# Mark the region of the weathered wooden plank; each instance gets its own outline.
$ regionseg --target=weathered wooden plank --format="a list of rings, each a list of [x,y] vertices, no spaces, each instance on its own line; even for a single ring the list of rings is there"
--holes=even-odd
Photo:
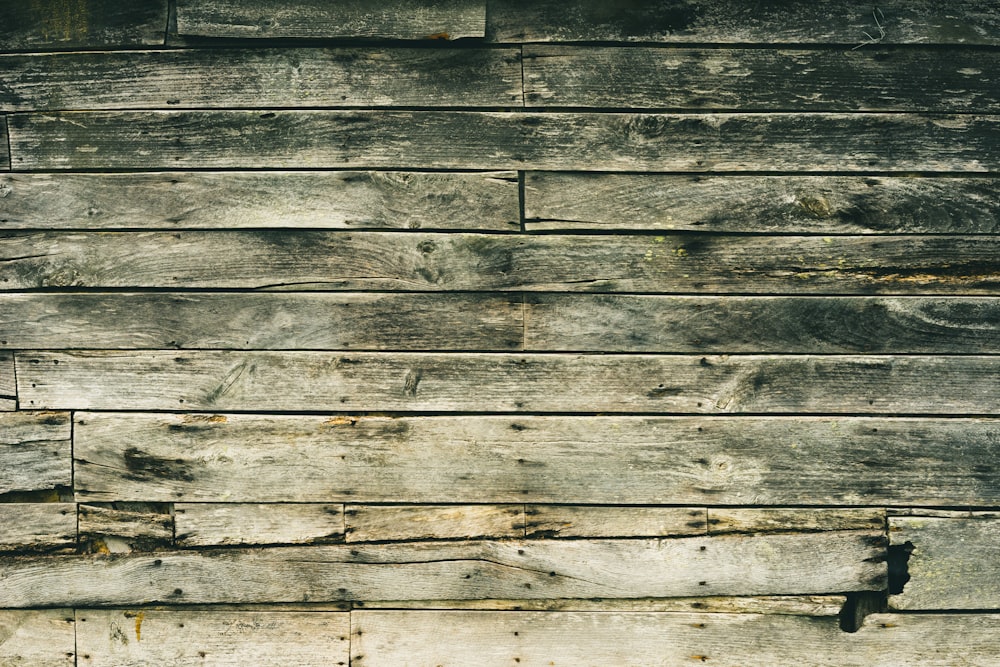
[[[995,480],[996,459],[1000,454],[1000,420],[786,417],[782,418],[502,417],[356,418],[301,416],[113,414],[86,413],[76,418],[76,489],[80,500],[126,500],[263,502],[518,503],[726,505],[999,505],[1000,489]]]
[[[858,111],[987,112],[1000,109],[1000,96],[987,72],[1000,69],[1000,55],[968,50],[889,50],[876,48],[857,50],[685,49],[527,45],[524,52],[525,104],[529,107],[583,107],[763,111]]]
[[[44,351],[17,356],[20,405],[28,409],[277,411],[434,411],[559,412],[909,414],[990,414],[1000,405],[1000,357],[955,356],[704,356],[424,353],[233,352],[214,351]]]
[[[889,517],[889,533],[891,544],[905,546],[909,554],[907,568],[910,577],[901,594],[890,596],[890,604],[893,608],[907,610],[930,609],[1000,609],[1000,578],[997,571],[997,558],[1000,551],[1000,520],[993,517],[948,518],[932,517]]]
[[[707,509],[709,534],[794,532],[850,530],[886,530],[886,510],[878,508],[819,509],[813,508],[775,509],[741,508],[719,508],[711,507]]]
[[[949,171],[982,172],[1000,169],[1000,117],[988,115],[926,115],[882,113],[786,114],[739,113],[735,114],[537,113],[452,111],[230,111],[63,112],[10,115],[9,120],[12,165],[15,170],[230,168],[359,168],[536,169],[602,171],[683,171],[706,172],[773,171]]]
[[[525,536],[525,521],[523,505],[454,505],[420,506],[384,505],[380,506],[348,505],[345,511],[346,535],[348,542],[401,541],[410,540],[496,538],[516,538]]]
[[[179,503],[175,506],[176,540],[177,546],[213,546],[291,544],[310,544],[344,540],[345,524],[343,506],[338,504],[293,504]]]
[[[68,287],[109,288],[221,288],[350,290],[509,291],[664,292],[862,294],[979,294],[995,296],[1000,285],[1000,236],[841,236],[837,237],[679,234],[666,236],[544,235],[254,230],[230,231],[217,230],[177,232],[13,232],[0,236],[0,291]]]
[[[888,0],[878,3],[873,16],[873,5],[846,0],[818,3],[781,3],[752,6],[738,0],[703,2],[692,0],[661,2],[646,0],[623,3],[610,3],[600,0],[491,0],[487,39],[496,42],[596,41],[795,44],[810,43],[854,45],[876,41],[886,44],[1000,44],[1000,12],[993,4],[979,0],[960,0],[943,6],[931,0]],[[879,23],[886,33],[880,34]]]
[[[597,506],[536,505],[528,505],[525,510],[527,519],[526,527],[527,537],[657,537],[707,534],[706,513],[705,508]]]
[[[690,597],[696,595],[733,595],[816,594],[885,588],[885,537],[873,531],[841,531],[836,533],[611,540],[521,540],[332,545],[242,550],[238,549],[189,551],[117,557],[75,556],[23,557],[0,562],[5,585],[0,591],[0,605],[8,607],[51,605],[130,605],[154,601],[171,604],[403,599],[574,598]]]
[[[547,294],[526,296],[524,349],[528,351],[779,353],[969,353],[992,354],[1000,352],[1000,300],[990,298],[856,297],[755,297],[592,295]]]
[[[509,351],[523,348],[522,299],[520,295],[472,294],[188,293],[42,294],[0,294],[0,346],[21,350],[52,348],[153,349],[188,348],[257,349],[486,350]],[[969,344],[963,337],[955,343]]]
[[[50,489],[60,486],[72,486],[72,467],[70,434],[71,430],[70,415],[66,413],[36,412],[14,412],[0,415],[0,494],[15,491],[34,491]]]
[[[0,610],[0,664],[12,666],[51,667],[76,667],[75,621],[72,609],[49,609],[45,610],[15,611]]]
[[[995,178],[941,178],[853,176],[694,176],[659,174],[604,174],[557,172],[528,172],[525,176],[525,198],[526,226],[528,230],[646,230],[720,232],[751,232],[859,234],[872,233],[997,233],[1000,229],[1000,202]]]
[[[239,38],[312,38],[336,39],[349,38],[428,39],[454,39],[466,37],[483,37],[485,33],[486,7],[484,0],[383,0],[375,4],[367,0],[341,0],[334,4],[318,0],[177,0],[177,32],[182,35]]]
[[[357,49],[342,49],[188,50],[16,55],[0,56],[0,68],[5,72],[4,85],[0,90],[0,110],[12,111],[175,108],[416,106],[425,107],[501,107],[522,104],[520,53],[518,49],[443,49],[409,48]],[[984,99],[980,110],[989,108]]]
[[[125,3],[114,0],[32,0],[28,2],[9,3],[4,9],[3,21],[0,25],[0,50],[14,50],[119,47],[142,45],[163,45],[167,20],[167,0],[134,0]]]
[[[11,164],[9,148],[8,129],[7,119],[6,115],[0,114],[0,170],[10,170]],[[0,186],[0,195],[3,195],[4,189]]]
[[[38,552],[61,551],[75,549],[77,542],[76,505],[72,503],[0,503],[0,552]]]
[[[0,412],[16,410],[17,406],[16,380],[15,369],[15,361],[13,352],[6,350],[0,350]]]
[[[78,174],[54,173],[0,175],[0,221],[5,229],[29,228],[33,229],[210,228],[318,228],[472,229],[506,231],[519,229],[517,177],[515,172],[455,173],[350,171],[346,172],[183,172]]]
[[[308,667],[349,665],[350,624],[348,613],[326,612],[297,613],[289,612],[166,611],[137,609],[133,610],[77,610],[79,664],[88,667],[136,667],[154,665],[213,665],[226,666],[287,664]]]
[[[171,547],[174,541],[174,520],[168,507],[157,507],[147,503],[127,503],[80,504],[78,516],[78,530],[81,543],[87,543],[88,550],[97,553],[127,553],[135,551],[149,551]]]

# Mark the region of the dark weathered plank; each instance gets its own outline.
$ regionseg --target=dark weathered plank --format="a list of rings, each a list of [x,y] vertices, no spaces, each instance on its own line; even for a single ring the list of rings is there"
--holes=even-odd
[[[1000,488],[995,479],[996,461],[1000,453],[1000,421],[959,419],[783,418],[499,417],[420,417],[414,418],[222,415],[80,414],[76,425],[76,491],[81,500],[125,500],[265,502],[518,503],[725,505],[1000,505]]]
[[[118,47],[142,45],[163,45],[167,20],[167,0],[131,0],[127,3],[116,0],[31,0],[27,2],[5,3],[0,29],[0,51],[11,50]]]
[[[76,504],[71,503],[0,503],[0,552],[41,552],[75,550],[77,542]],[[2,645],[2,631],[0,631],[0,645]]]
[[[175,507],[176,541],[178,546],[216,546],[284,544],[312,544],[344,540],[345,531],[344,508],[338,504],[299,504],[177,503]]]
[[[657,537],[707,534],[706,513],[705,508],[660,507],[592,506],[550,505],[530,505],[525,508],[527,537]]]
[[[524,346],[527,351],[590,351],[756,353],[971,353],[994,354],[1000,352],[1000,300],[994,298],[854,297],[750,297],[533,294],[526,297]],[[16,339],[13,332],[4,336]]]
[[[382,0],[376,3],[369,0],[339,0],[335,3],[318,0],[177,0],[177,32],[182,35],[237,38],[326,38],[455,39],[465,37],[482,37],[485,33],[486,5],[484,0]]]
[[[346,536],[349,542],[396,541],[439,539],[507,538],[525,537],[525,521],[523,504],[513,505],[450,505],[394,506],[348,505],[345,510]]]
[[[959,0],[943,5],[933,0],[887,0],[872,4],[841,0],[812,3],[747,3],[740,0],[694,0],[611,2],[604,0],[491,0],[487,39],[498,42],[591,41],[763,43],[773,44],[824,43],[855,45],[877,40],[886,44],[980,44],[997,45],[1000,41],[1000,12],[994,4],[980,0]],[[884,28],[884,35],[880,35],[879,24]]]
[[[420,294],[192,293],[96,294],[0,294],[0,346],[17,350],[90,348],[117,349],[218,348],[227,349],[484,350],[508,351],[521,349],[523,340],[522,298],[518,295],[462,294]]]
[[[490,234],[252,230],[232,231],[215,230],[179,232],[12,232],[0,236],[0,291],[74,287],[103,288],[223,288],[343,290],[520,291],[776,293],[829,294],[996,294],[1000,283],[1000,237],[902,236],[775,237],[752,235],[583,236]]]
[[[15,362],[13,353],[5,350],[0,350],[0,412],[7,411],[12,411],[17,409],[17,400],[15,370]]]
[[[0,170],[9,170],[11,166],[9,147],[7,115],[0,114]],[[0,197],[5,196],[6,190],[0,186]],[[1,186],[3,181],[0,181]]]
[[[70,486],[72,478],[71,444],[70,439],[71,430],[70,415],[66,413],[13,412],[0,415],[0,492],[45,490],[60,486]]]
[[[80,504],[78,515],[78,530],[81,543],[86,544],[89,551],[97,553],[127,553],[135,551],[151,551],[172,546],[174,539],[174,518],[169,512],[169,507],[150,507],[149,503],[107,503],[103,504]]]
[[[518,49],[368,49],[339,49],[193,50],[14,55],[0,56],[0,70],[4,71],[4,83],[0,90],[0,110],[15,111],[170,108],[419,106],[480,107],[522,105],[520,53]],[[981,110],[989,108],[984,99]]]
[[[454,111],[255,111],[65,112],[9,115],[12,166],[19,170],[76,169],[117,169],[339,167],[485,169],[537,169],[602,171],[693,171],[697,172],[782,171],[953,171],[982,172],[1000,169],[1000,117],[988,115],[834,114],[738,114],[530,113]]]
[[[820,509],[809,508],[781,509],[737,508],[719,508],[711,507],[707,509],[708,534],[799,532],[846,530],[884,530],[886,526],[886,511],[878,508]]]
[[[891,50],[873,48],[860,50],[674,49],[627,47],[528,46],[524,53],[525,104],[529,107],[618,107],[660,109],[767,111],[861,111],[988,112],[1000,109],[1000,94],[989,73],[1000,68],[1000,55],[983,51]]]
[[[18,611],[0,610],[0,664],[16,667],[24,666],[37,667],[76,667],[75,621],[72,609],[49,609],[44,610]]]
[[[526,229],[533,230],[646,230],[723,232],[754,232],[858,234],[873,233],[1000,233],[1000,197],[995,178],[936,178],[853,176],[692,176],[657,174],[604,174],[545,172],[527,172],[525,190]]]

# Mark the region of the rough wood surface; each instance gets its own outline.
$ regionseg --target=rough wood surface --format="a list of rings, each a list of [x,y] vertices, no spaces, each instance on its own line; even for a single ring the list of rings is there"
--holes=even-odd
[[[743,533],[760,534],[782,532],[819,532],[841,530],[884,530],[886,526],[886,510],[876,508],[818,509],[814,508],[778,509],[736,508],[719,508],[711,507],[707,509],[709,534]]]
[[[1000,169],[1000,117],[991,115],[923,115],[883,113],[783,114],[738,113],[734,114],[536,113],[450,111],[223,111],[62,112],[8,116],[13,170],[231,168],[358,168],[537,169],[597,171],[683,171],[706,172],[772,171],[947,171],[986,172]]]
[[[20,406],[29,409],[273,411],[424,411],[685,413],[990,414],[1000,405],[1000,356],[718,356],[418,353],[243,352],[161,351],[27,352],[16,358]]]
[[[149,503],[115,503],[106,505],[80,504],[78,516],[78,529],[81,542],[89,543],[89,550],[98,553],[127,553],[135,551],[151,551],[172,546],[174,539],[174,519],[167,508],[148,507]],[[140,505],[134,507],[128,505]]]
[[[247,665],[294,665],[304,667],[327,667],[349,665],[350,625],[348,613],[324,612],[301,613],[289,612],[211,612],[135,610],[77,610],[77,646],[80,667],[143,667],[155,665],[205,665],[239,667]]]
[[[76,667],[75,624],[73,609],[49,609],[44,610],[18,611],[0,610],[0,664],[12,667]]]
[[[472,229],[506,231],[519,229],[517,179],[515,172],[455,173],[349,171],[345,172],[284,172],[184,172],[76,174],[72,173],[0,174],[0,219],[5,229],[110,229],[133,228],[200,229],[223,228],[317,228]]]
[[[167,20],[167,0],[132,0],[125,2],[114,0],[32,0],[28,2],[5,3],[0,30],[0,51],[11,50],[66,49],[112,47],[130,47],[142,45],[163,45]]]
[[[405,541],[440,539],[510,538],[525,537],[525,521],[523,505],[457,505],[385,506],[348,505],[345,510],[346,537],[348,542]]]
[[[997,420],[844,418],[438,417],[411,418],[217,415],[81,414],[76,423],[76,489],[80,500],[170,500],[248,502],[567,503],[712,505],[999,505],[1000,489],[995,481],[996,459],[1000,452],[1000,424]]]
[[[705,508],[659,507],[594,506],[530,505],[525,508],[527,537],[659,537],[693,535],[702,535],[707,533]]]
[[[311,544],[344,540],[344,506],[337,504],[299,504],[179,503],[175,505],[176,543],[180,547],[285,544]]]
[[[13,412],[0,415],[0,493],[47,490],[62,486],[69,487],[72,483],[71,425],[69,413],[37,412]]]
[[[1000,233],[1000,199],[995,178],[957,178],[850,176],[694,176],[659,174],[603,174],[572,172],[531,172],[525,175],[525,223],[528,230],[620,230],[858,234],[875,233]]]
[[[4,350],[0,350],[0,412],[17,410],[16,376],[15,373],[15,360],[12,352]],[[0,424],[4,423],[0,420]]]
[[[422,294],[188,293],[42,294],[0,294],[0,347],[22,350],[54,348],[151,349],[217,349],[480,350],[510,351],[523,348],[522,298],[518,295],[464,294]],[[968,337],[955,337],[956,344],[969,345]]]
[[[0,503],[0,552],[42,552],[75,550],[77,542],[77,530],[76,505],[72,503]],[[0,648],[0,656],[4,649]]]
[[[9,170],[11,166],[9,147],[7,115],[0,114],[0,170]],[[4,190],[0,188],[0,194]]]

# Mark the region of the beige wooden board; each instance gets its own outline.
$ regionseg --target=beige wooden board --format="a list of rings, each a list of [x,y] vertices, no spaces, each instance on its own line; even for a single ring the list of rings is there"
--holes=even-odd
[[[805,532],[813,531],[818,532],[841,530],[886,530],[886,511],[879,508],[855,508],[841,509],[821,508],[771,509],[745,508],[717,508],[711,507],[707,509],[708,534],[744,533]]]
[[[723,505],[849,505],[902,504],[990,506],[1000,504],[1000,491],[994,478],[1000,431],[998,420],[944,418],[920,419],[782,417],[778,418],[634,417],[386,417],[123,414],[84,413],[76,418],[75,488],[80,501],[119,500],[233,502],[533,503]]]
[[[0,350],[0,412],[5,411],[12,411],[17,409],[16,379],[15,370],[15,360],[12,352]]]
[[[48,609],[23,611],[0,610],[0,664],[12,667],[76,667],[74,615],[72,609]]]
[[[0,503],[0,552],[43,552],[75,549],[77,542],[76,504],[71,503]]]
[[[17,607],[68,605],[132,605],[152,602],[182,604],[402,599],[508,599],[676,597],[732,595],[814,594],[883,589],[886,583],[885,537],[874,531],[840,531],[835,533],[610,540],[522,540],[333,545],[242,550],[210,550],[118,556],[49,556],[0,561],[0,574],[6,583],[0,591],[0,606]]]
[[[521,295],[494,294],[453,294],[185,293],[39,294],[0,294],[0,346],[17,350],[93,348],[114,349],[254,349],[485,350],[508,351],[521,349],[524,336]],[[968,346],[968,335],[955,340]]]
[[[575,172],[529,172],[525,176],[525,223],[527,230],[614,230],[844,234],[929,233],[995,233],[1000,231],[1000,200],[995,179],[987,177],[962,178],[792,175],[778,176],[635,174],[606,174]]]
[[[197,546],[260,545],[275,544],[307,544],[337,541],[344,539],[344,517],[343,506],[339,504],[312,504],[284,503],[262,504],[218,503],[178,503],[174,505],[177,545],[182,547]]]
[[[438,539],[504,538],[525,537],[524,505],[423,505],[419,506],[387,505],[348,505],[345,510],[346,536],[348,542],[403,541]]]
[[[553,170],[738,172],[743,171],[940,171],[985,172],[1000,170],[1000,117],[993,115],[921,115],[890,113],[776,114],[747,113],[695,114],[470,112],[466,111],[307,111],[219,111],[67,112],[16,114],[8,117],[12,168],[16,170],[230,168],[547,169]]]
[[[530,505],[525,508],[527,537],[649,537],[695,535],[707,534],[706,513],[705,508],[600,506]]]
[[[71,426],[69,413],[35,412],[12,412],[0,415],[0,493],[46,490],[61,486],[71,486],[72,481]]]
[[[131,0],[124,2],[117,0],[31,0],[27,2],[5,3],[3,20],[0,24],[0,50],[33,50],[85,48],[132,47],[143,45],[163,45],[167,19],[167,0]]]
[[[19,354],[17,371],[20,406],[29,409],[121,410],[302,411],[412,411],[742,413],[988,414],[1000,407],[1000,358],[983,356],[685,356],[532,354],[143,351],[44,352]]]
[[[321,49],[220,50],[216,49],[14,55],[0,56],[5,85],[0,91],[0,111],[176,108],[417,106],[422,107],[502,107],[522,104],[520,53],[518,49]]]
[[[70,173],[0,174],[0,219],[4,229],[101,229],[146,228],[187,229],[210,228],[357,228],[519,230],[517,179],[515,172],[458,173],[342,171],[270,171],[266,172],[181,172],[76,174]]]
[[[172,546],[174,539],[174,520],[172,515],[167,511],[155,512],[152,508],[139,506],[139,508],[80,504],[78,516],[78,529],[81,542],[90,542],[92,551],[103,553],[126,553],[134,551],[149,551]]]
[[[77,642],[80,667],[136,667],[204,665],[242,667],[249,665],[294,665],[302,667],[328,667],[349,665],[349,614],[332,612],[297,613],[293,612],[160,611],[143,609],[123,610],[103,610],[77,609]]]
[[[375,3],[368,0],[341,0],[334,4],[320,0],[177,0],[177,32],[182,35],[213,37],[272,38],[325,38],[454,39],[466,37],[482,37],[485,31],[486,7],[484,0],[381,0]]]

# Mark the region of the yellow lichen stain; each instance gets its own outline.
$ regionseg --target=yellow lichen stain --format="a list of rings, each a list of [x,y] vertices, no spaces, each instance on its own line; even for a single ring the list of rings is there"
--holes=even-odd
[[[223,415],[214,414],[212,415],[185,415],[183,418],[183,422],[188,424],[195,423],[225,423],[228,421],[227,417]]]
[[[688,251],[682,246],[674,249],[673,253],[676,257],[683,258],[689,255]]]
[[[88,0],[30,0],[30,5],[33,13],[44,18],[41,27],[42,36],[45,41],[84,41],[89,33],[88,8]]]
[[[665,243],[666,239],[664,236],[658,236],[653,239],[655,243],[661,244]]]
[[[818,219],[829,218],[832,214],[830,206],[826,199],[822,197],[805,196],[798,198],[796,204],[812,217]]]
[[[110,549],[104,541],[100,539],[96,539],[91,541],[89,552],[103,555],[107,555],[111,553]]]
[[[426,39],[433,40],[451,40],[449,33],[445,32],[437,32],[439,33],[434,33],[427,36]]]
[[[141,642],[141,627],[144,617],[144,612],[141,611],[135,614],[135,626],[136,640]]]
[[[353,426],[358,422],[358,417],[336,416],[325,421],[324,424],[332,426],[348,425]]]

